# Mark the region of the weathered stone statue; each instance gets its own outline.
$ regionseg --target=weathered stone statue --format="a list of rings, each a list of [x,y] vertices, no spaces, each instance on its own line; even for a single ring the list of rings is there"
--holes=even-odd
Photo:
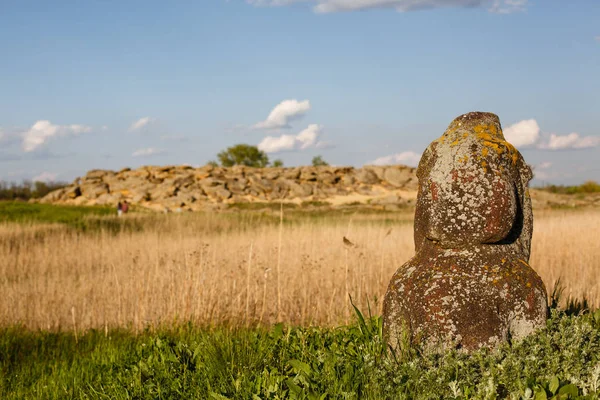
[[[395,349],[405,337],[432,350],[452,347],[472,350],[484,346],[493,346],[504,340],[522,338],[545,324],[547,316],[547,294],[542,280],[529,265],[533,218],[528,188],[532,173],[519,152],[504,138],[498,116],[490,113],[473,112],[457,117],[441,137],[430,144],[423,154],[417,172],[419,187],[414,226],[416,255],[396,272],[392,278],[385,297],[383,314],[384,334],[390,346]]]

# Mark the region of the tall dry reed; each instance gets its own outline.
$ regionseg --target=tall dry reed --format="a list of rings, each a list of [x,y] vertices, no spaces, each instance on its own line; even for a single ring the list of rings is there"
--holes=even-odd
[[[138,232],[99,232],[82,234],[60,226],[0,224],[0,325],[22,324],[31,329],[78,329],[124,327],[139,330],[146,327],[185,322],[210,325],[270,324],[281,321],[303,325],[333,325],[346,322],[350,317],[349,293],[361,309],[366,310],[368,301],[374,313],[378,313],[387,284],[394,271],[413,255],[412,225],[405,216],[390,220],[384,216],[302,218],[280,224],[278,214],[272,219],[210,215],[148,217],[140,221],[145,230]],[[531,263],[542,277],[549,290],[560,276],[566,287],[566,293],[579,298],[585,296],[595,305],[600,305],[600,244],[596,235],[600,232],[600,212],[559,212],[536,216],[534,239]]]

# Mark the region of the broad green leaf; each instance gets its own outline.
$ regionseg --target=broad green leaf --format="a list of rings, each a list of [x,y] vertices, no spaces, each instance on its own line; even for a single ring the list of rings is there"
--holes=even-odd
[[[547,400],[547,396],[545,391],[542,387],[540,390],[536,390],[534,398],[534,400]]]
[[[569,384],[564,386],[559,389],[558,394],[563,395],[567,394],[573,397],[574,399],[579,394],[577,386],[573,384]]]
[[[550,380],[549,387],[549,389],[552,394],[556,394],[557,391],[560,385],[559,379],[555,376]]]
[[[307,364],[298,360],[290,360],[288,363],[297,373],[301,371],[305,373],[306,375],[310,375],[312,372],[311,367]]]
[[[300,386],[296,385],[292,378],[288,378],[286,381],[287,386],[289,387],[290,391],[297,395],[301,394],[302,393],[302,389]]]

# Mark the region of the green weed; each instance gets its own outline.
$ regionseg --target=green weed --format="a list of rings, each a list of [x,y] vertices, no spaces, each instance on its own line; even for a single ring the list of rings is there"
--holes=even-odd
[[[562,311],[554,309],[545,329],[515,344],[505,344],[495,350],[484,349],[470,354],[452,351],[443,354],[419,355],[399,361],[385,353],[381,340],[381,318],[367,318],[357,310],[357,323],[337,328],[292,328],[279,324],[270,328],[224,329],[201,329],[190,325],[136,335],[122,331],[90,331],[77,338],[71,333],[28,332],[17,327],[0,330],[0,397],[4,399],[40,398],[49,399],[75,398],[88,399],[191,399],[432,399],[489,399],[494,398],[551,399],[597,398],[600,390],[600,311],[570,317]]]

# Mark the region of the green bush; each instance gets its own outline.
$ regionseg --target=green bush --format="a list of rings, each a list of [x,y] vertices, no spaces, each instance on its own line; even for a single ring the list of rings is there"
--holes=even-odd
[[[244,144],[237,144],[226,149],[218,153],[217,157],[221,163],[222,166],[227,167],[231,167],[237,165],[241,165],[251,167],[264,168],[269,164],[269,160],[267,154],[259,149],[255,146]]]
[[[541,189],[552,193],[563,194],[579,194],[600,193],[600,184],[594,181],[589,181],[577,186],[572,186],[552,185],[546,186]]]

